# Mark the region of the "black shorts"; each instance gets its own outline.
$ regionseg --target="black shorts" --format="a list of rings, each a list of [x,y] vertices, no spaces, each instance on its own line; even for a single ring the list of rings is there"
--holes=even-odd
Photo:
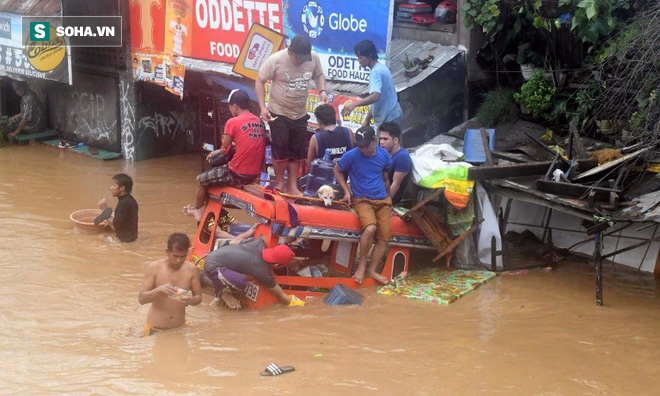
[[[311,137],[307,130],[307,123],[309,115],[297,120],[293,120],[284,116],[275,114],[271,112],[271,115],[278,118],[273,121],[268,121],[270,126],[272,145],[272,153],[274,161],[297,161],[306,159],[309,139]]]
[[[199,175],[200,184],[206,187],[213,186],[232,186],[230,187],[241,185],[250,184],[256,180],[257,176],[250,176],[238,175],[230,170],[227,165],[221,165],[223,166],[216,167]]]

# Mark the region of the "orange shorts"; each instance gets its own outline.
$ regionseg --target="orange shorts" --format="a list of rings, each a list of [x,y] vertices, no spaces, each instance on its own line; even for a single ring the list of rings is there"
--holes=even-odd
[[[363,230],[368,226],[373,224],[377,226],[376,239],[379,240],[388,242],[391,235],[391,218],[392,202],[390,196],[382,200],[372,200],[364,198],[358,198],[353,201],[353,205],[359,218]]]

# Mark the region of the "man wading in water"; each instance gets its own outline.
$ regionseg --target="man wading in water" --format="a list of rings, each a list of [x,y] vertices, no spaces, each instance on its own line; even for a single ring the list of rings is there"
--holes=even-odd
[[[169,238],[167,244],[167,257],[149,264],[146,269],[144,279],[139,293],[138,300],[141,305],[152,303],[147,316],[147,323],[144,336],[149,336],[161,330],[175,328],[185,324],[185,306],[200,304],[202,300],[200,279],[196,267],[192,262],[185,261],[190,247],[190,240],[186,235],[179,233],[173,233]]]

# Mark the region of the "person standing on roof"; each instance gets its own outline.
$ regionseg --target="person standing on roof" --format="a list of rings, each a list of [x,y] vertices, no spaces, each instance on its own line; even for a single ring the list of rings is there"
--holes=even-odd
[[[374,43],[369,40],[363,40],[356,44],[354,48],[355,53],[361,66],[370,68],[369,89],[369,96],[349,104],[345,105],[342,111],[342,116],[349,116],[356,107],[372,105],[362,125],[368,126],[373,118],[376,126],[380,126],[383,122],[395,122],[400,125],[403,114],[399,104],[395,84],[389,69],[384,65],[378,61],[378,54]]]
[[[284,171],[288,170],[287,193],[294,195],[303,195],[296,185],[300,162],[307,157],[307,123],[309,116],[306,111],[306,106],[310,81],[314,80],[322,103],[327,103],[326,81],[323,73],[319,56],[311,50],[311,44],[307,38],[302,36],[296,36],[292,39],[289,47],[270,56],[260,69],[255,85],[255,89],[260,106],[261,118],[267,121],[270,126],[276,183],[275,188],[285,191]],[[265,83],[272,80],[267,107],[265,103]]]

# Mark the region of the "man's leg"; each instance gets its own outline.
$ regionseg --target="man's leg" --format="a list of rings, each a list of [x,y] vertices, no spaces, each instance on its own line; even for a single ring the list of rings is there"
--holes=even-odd
[[[371,261],[367,271],[367,275],[375,279],[379,282],[385,284],[390,281],[384,276],[375,271],[388,250],[388,243],[391,236],[391,200],[389,197],[384,200],[378,201],[374,208],[377,220],[376,227],[376,235],[377,241],[372,252]]]
[[[205,186],[201,183],[200,179],[201,175],[196,178],[197,186],[196,191],[196,195],[195,208],[198,209],[204,206],[205,200],[206,200],[207,190]]]
[[[271,134],[271,146],[273,158],[273,166],[275,173],[275,188],[283,192],[285,187],[284,173],[287,168],[290,159],[288,146],[289,136],[289,128],[286,117],[279,115],[271,114],[278,119],[269,122]]]
[[[288,190],[286,192],[291,195],[303,196],[302,192],[298,188],[297,184],[300,161],[289,161],[287,168],[288,173],[287,186]]]
[[[359,245],[360,249],[359,256],[359,263],[355,273],[354,278],[357,283],[362,283],[364,278],[367,265],[367,256],[372,245],[373,238],[376,232],[376,225],[370,223],[364,230],[361,236]]]
[[[276,160],[273,162],[273,166],[275,173],[275,188],[280,191],[284,191],[285,184],[284,175],[285,171],[288,167],[289,163],[288,160]]]
[[[386,277],[376,272],[377,267],[380,262],[384,256],[388,249],[388,241],[377,240],[377,241],[372,252],[371,260],[369,266],[367,270],[367,276],[371,277],[383,284],[387,284],[389,281]]]

